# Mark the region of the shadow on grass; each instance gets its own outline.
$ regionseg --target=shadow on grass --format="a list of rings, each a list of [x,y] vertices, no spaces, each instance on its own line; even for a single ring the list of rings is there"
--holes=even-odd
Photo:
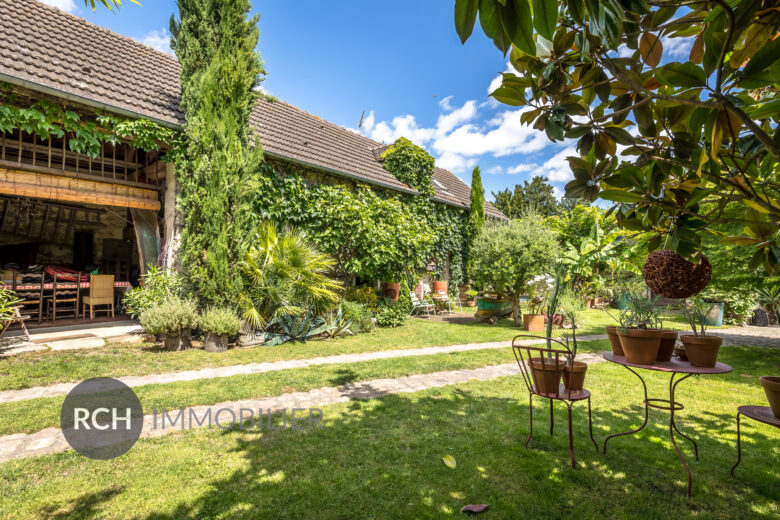
[[[208,482],[209,490],[193,500],[177,503],[170,513],[146,516],[154,520],[210,518],[414,518],[451,516],[468,503],[490,503],[490,518],[516,518],[520,510],[528,518],[601,518],[663,518],[695,515],[729,517],[771,518],[776,512],[774,502],[780,499],[776,466],[758,456],[760,450],[771,450],[772,439],[760,431],[753,430],[744,447],[755,454],[740,467],[739,478],[733,479],[727,474],[735,456],[733,439],[719,435],[698,439],[703,462],[693,463],[694,499],[685,498],[684,472],[668,442],[667,424],[653,414],[649,427],[637,437],[611,442],[607,456],[596,453],[588,437],[586,406],[575,406],[575,449],[579,470],[570,469],[564,407],[556,406],[556,435],[549,436],[549,408],[535,405],[535,436],[528,450],[523,447],[528,425],[527,405],[513,398],[488,397],[458,390],[447,392],[429,392],[423,397],[393,395],[370,401],[356,401],[325,416],[322,428],[309,431],[233,431],[195,435],[192,441],[214,449],[215,435],[245,460],[241,468]],[[637,405],[616,411],[600,410],[594,414],[594,431],[600,444],[607,432],[627,430],[642,413]],[[681,428],[723,432],[733,418],[716,413],[681,421]],[[442,463],[443,455],[454,455],[458,465],[453,471]],[[686,456],[693,460],[690,446],[685,446]]]
[[[61,504],[51,504],[43,508],[39,511],[41,518],[45,518],[55,520],[61,519],[78,520],[86,520],[102,516],[100,505],[109,500],[123,491],[123,487],[114,486],[95,493],[86,493],[81,495],[69,503]]]

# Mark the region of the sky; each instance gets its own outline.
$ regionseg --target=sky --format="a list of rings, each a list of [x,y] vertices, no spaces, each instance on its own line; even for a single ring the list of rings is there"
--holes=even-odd
[[[499,74],[508,70],[506,59],[480,31],[478,24],[470,40],[462,46],[454,30],[452,0],[399,0],[379,2],[356,0],[321,1],[317,0],[252,0],[253,12],[261,15],[259,48],[268,74],[261,88],[270,94],[319,117],[388,144],[401,135],[426,148],[436,159],[437,165],[450,170],[470,185],[472,168],[479,164],[487,199],[493,200],[491,193],[520,184],[538,174],[547,177],[556,189],[556,195],[562,195],[565,183],[572,178],[565,156],[576,155],[573,142],[553,143],[541,132],[520,124],[521,109],[499,104],[487,95],[500,84]],[[126,0],[118,14],[99,6],[94,13],[82,0],[42,0],[54,6],[163,51],[170,52],[168,26],[176,7],[174,0],[140,0],[141,7]],[[687,58],[690,42],[674,40],[675,49],[666,48],[665,57]]]

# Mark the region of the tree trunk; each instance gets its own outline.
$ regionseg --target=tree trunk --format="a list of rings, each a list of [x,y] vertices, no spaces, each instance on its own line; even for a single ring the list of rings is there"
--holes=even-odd
[[[516,327],[523,327],[523,320],[519,298],[520,297],[516,295],[512,297],[512,304],[514,321]]]

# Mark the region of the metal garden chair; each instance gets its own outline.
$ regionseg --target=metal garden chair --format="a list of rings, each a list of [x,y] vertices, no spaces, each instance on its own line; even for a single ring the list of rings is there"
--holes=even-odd
[[[419,300],[416,295],[414,291],[410,291],[410,295],[413,306],[410,314],[415,314],[415,312],[424,311],[429,318],[432,310],[435,312],[435,307],[431,304]]]
[[[565,388],[564,384],[558,384],[556,391],[552,393],[539,392],[535,374],[531,367],[531,362],[539,360],[543,366],[557,366],[561,361],[565,362],[566,356],[571,354],[571,350],[559,340],[550,338],[549,347],[542,347],[519,344],[518,338],[531,338],[539,340],[539,336],[519,335],[513,339],[512,344],[513,353],[518,363],[525,384],[529,392],[529,433],[525,443],[526,449],[533,435],[533,397],[537,396],[548,399],[550,404],[550,432],[552,436],[554,429],[554,422],[553,401],[562,401],[568,408],[569,445],[572,467],[576,470],[576,463],[573,446],[572,413],[572,407],[575,402],[587,400],[590,437],[598,454],[598,446],[593,436],[590,394],[588,390],[584,389],[573,391]]]

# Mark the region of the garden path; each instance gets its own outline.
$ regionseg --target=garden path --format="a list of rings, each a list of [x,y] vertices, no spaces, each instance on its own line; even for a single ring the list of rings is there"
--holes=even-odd
[[[241,408],[255,410],[261,409],[278,411],[285,409],[289,411],[293,408],[316,408],[356,399],[370,399],[398,393],[408,393],[473,381],[484,381],[520,374],[515,362],[479,368],[419,374],[391,379],[380,379],[352,383],[338,387],[325,387],[303,392],[296,392],[261,399],[226,402],[208,406],[189,407],[197,418],[203,418],[210,408],[212,418],[218,409],[223,424],[229,423],[230,412],[221,411],[227,409],[232,410],[233,417],[239,417]],[[59,428],[47,428],[38,432],[28,434],[22,433],[0,436],[0,462],[16,459],[66,451],[70,448]],[[161,425],[161,416],[145,415],[141,438],[158,436],[182,430],[182,423]],[[602,352],[581,354],[577,358],[590,364],[603,362]],[[171,416],[177,415],[174,410],[169,412]]]

